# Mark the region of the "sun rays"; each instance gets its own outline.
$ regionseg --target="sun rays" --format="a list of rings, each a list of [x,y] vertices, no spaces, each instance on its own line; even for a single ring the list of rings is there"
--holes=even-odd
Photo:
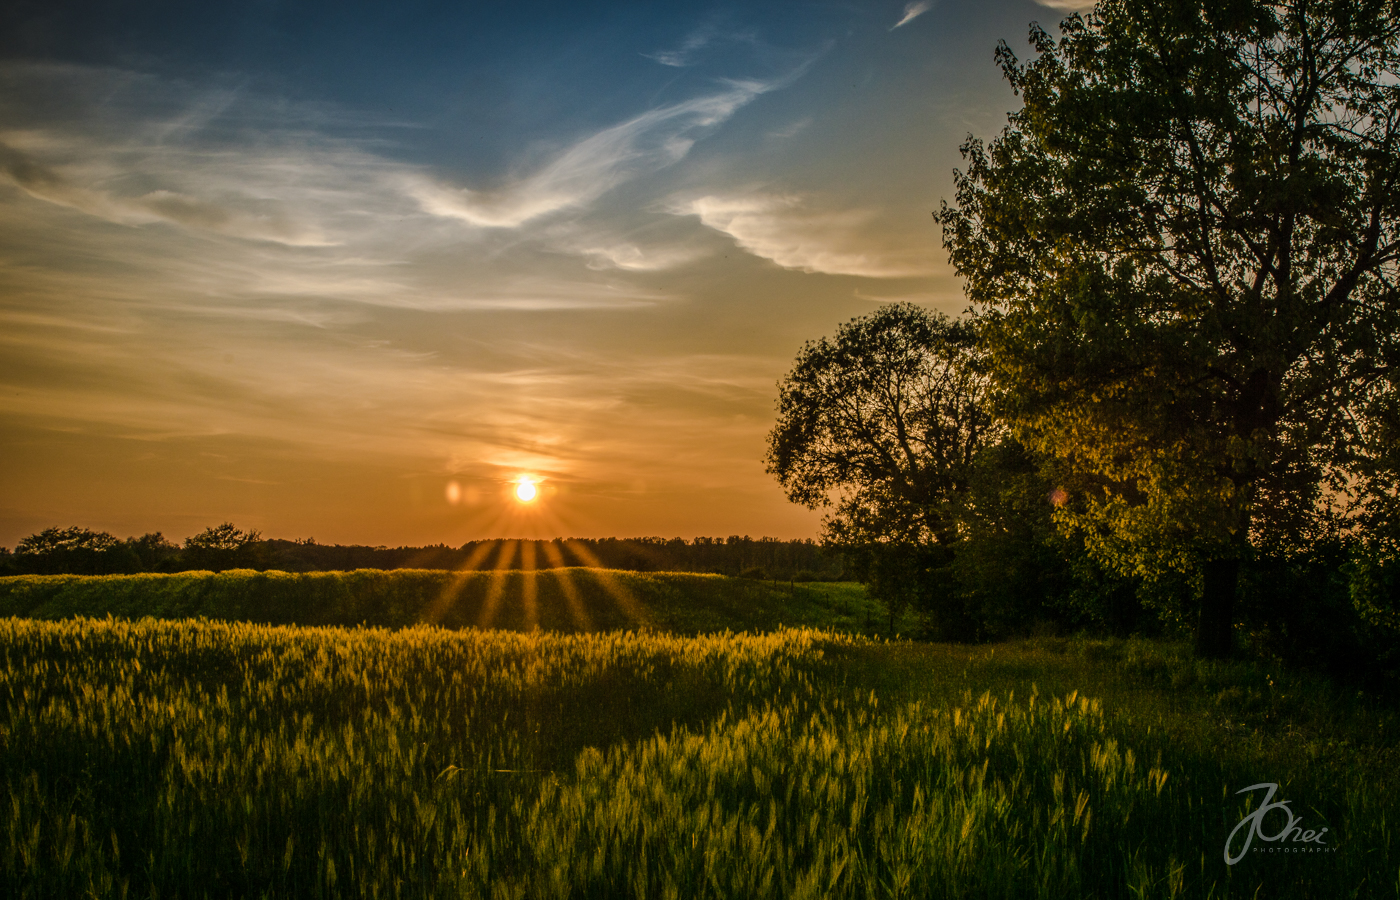
[[[565,544],[576,557],[583,559],[588,568],[581,571],[586,571],[594,578],[607,594],[615,600],[629,620],[640,627],[649,627],[651,623],[643,607],[637,600],[616,577],[612,570],[604,568],[596,556],[581,543],[567,540]],[[560,570],[566,572],[571,570]]]
[[[641,602],[585,544],[572,539],[540,540],[527,535],[577,533],[580,523],[567,521],[563,514],[569,506],[558,502],[568,485],[561,486],[553,476],[524,472],[499,483],[499,499],[469,511],[472,532],[523,535],[478,543],[426,610],[425,620],[435,624],[492,628],[556,629],[591,632],[599,627],[646,628],[654,623]],[[459,500],[464,493],[455,480],[448,486],[448,501],[453,502],[453,486]]]
[[[561,570],[561,574],[556,576],[558,585],[568,607],[571,618],[584,631],[591,631],[593,627],[591,619],[577,589],[570,578],[565,576],[563,572],[567,564],[560,546],[555,541],[542,544],[543,551],[553,569]]]
[[[531,630],[542,628],[586,632],[602,627],[635,629],[654,627],[653,618],[632,591],[583,544],[572,540],[505,539],[478,544],[425,610],[424,619],[432,624]]]

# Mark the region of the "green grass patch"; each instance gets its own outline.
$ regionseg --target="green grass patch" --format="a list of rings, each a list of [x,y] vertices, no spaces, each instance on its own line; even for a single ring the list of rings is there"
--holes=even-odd
[[[417,624],[526,631],[536,628],[566,633],[644,628],[689,634],[734,630],[771,630],[781,625],[829,628],[858,634],[886,630],[888,621],[861,585],[851,583],[777,582],[688,573],[645,573],[587,568],[568,568],[536,571],[365,570],[307,573],[234,571],[102,576],[19,576],[0,578],[0,615],[59,620],[76,616],[174,619],[199,617],[270,624],[406,627]],[[917,624],[907,616],[896,624],[907,633]]]
[[[0,840],[0,894],[17,897],[132,896],[685,897],[1394,897],[1397,888],[1395,713],[1371,700],[1256,665],[1197,663],[1176,646],[1133,641],[1039,641],[975,648],[879,641],[813,630],[699,635],[308,628],[208,622],[0,619],[0,775],[10,799]],[[1239,788],[1274,781],[1308,829],[1328,827],[1327,854],[1252,854],[1233,867],[1222,861],[1225,838],[1249,808]]]

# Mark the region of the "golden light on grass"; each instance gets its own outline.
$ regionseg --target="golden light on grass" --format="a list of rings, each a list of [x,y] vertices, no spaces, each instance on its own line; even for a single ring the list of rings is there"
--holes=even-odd
[[[523,503],[528,503],[534,501],[537,496],[537,490],[534,481],[527,477],[522,477],[519,481],[515,491],[515,495],[518,500]]]

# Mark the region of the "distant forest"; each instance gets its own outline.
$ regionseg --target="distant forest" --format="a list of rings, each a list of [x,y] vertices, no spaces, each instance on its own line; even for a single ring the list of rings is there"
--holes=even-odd
[[[0,574],[125,574],[203,570],[253,569],[299,572],[365,569],[548,569],[572,566],[587,566],[636,571],[677,571],[802,581],[847,579],[844,557],[812,540],[785,540],[744,536],[681,538],[557,538],[553,540],[502,540],[472,541],[455,548],[447,545],[408,547],[320,544],[312,540],[263,539],[255,532],[242,532],[226,522],[176,545],[159,533],[121,540],[110,534],[76,527],[47,529],[22,540],[13,552],[0,547]]]

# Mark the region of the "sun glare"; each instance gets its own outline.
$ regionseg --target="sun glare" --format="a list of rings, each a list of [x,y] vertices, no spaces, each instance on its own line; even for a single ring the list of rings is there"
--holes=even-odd
[[[527,478],[522,478],[519,482],[515,491],[515,495],[520,502],[528,503],[534,500],[537,495],[537,490],[533,481]]]

